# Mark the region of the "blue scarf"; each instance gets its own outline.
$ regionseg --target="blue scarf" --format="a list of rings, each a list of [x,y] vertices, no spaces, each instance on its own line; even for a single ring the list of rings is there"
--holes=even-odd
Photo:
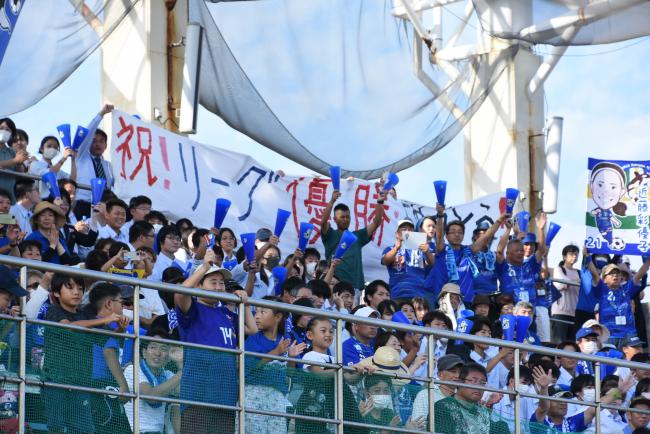
[[[460,279],[456,262],[456,258],[453,249],[450,245],[446,245],[445,248],[446,262],[446,266],[448,274],[448,281],[455,283],[458,283]],[[472,259],[472,252],[470,246],[461,246],[461,252],[459,256],[459,264],[464,259],[466,259],[471,272],[474,277],[479,274],[478,268]]]
[[[496,260],[496,256],[494,252],[490,251],[485,252],[481,251],[477,252],[475,256],[478,263],[484,267],[488,271],[494,271],[495,267]]]
[[[152,387],[156,387],[165,382],[167,379],[165,375],[164,370],[162,370],[160,375],[156,376],[148,366],[145,360],[140,360],[140,367],[144,374],[147,380],[151,385]],[[160,402],[153,402],[143,401],[151,407],[154,408],[159,408],[164,403]]]

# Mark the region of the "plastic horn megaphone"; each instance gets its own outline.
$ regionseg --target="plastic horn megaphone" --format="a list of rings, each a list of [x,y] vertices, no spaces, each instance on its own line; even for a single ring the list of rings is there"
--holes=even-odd
[[[434,181],[434,186],[436,195],[437,203],[441,205],[445,205],[446,189],[447,182],[443,180],[436,180],[438,181]]]
[[[288,220],[291,215],[291,212],[283,209],[278,209],[277,212],[274,234],[276,237],[280,237],[285,227]]]
[[[314,228],[313,224],[306,222],[301,222],[299,228],[299,243],[298,248],[303,252],[304,252],[311,238],[312,233]]]
[[[287,270],[285,267],[277,266],[272,269],[272,274],[274,278],[275,282],[274,288],[276,296],[281,296],[281,289],[282,285],[286,279],[287,274]]]
[[[331,166],[329,169],[331,179],[333,188],[337,191],[340,190],[340,174],[341,170],[340,166]]]
[[[59,137],[65,149],[66,148],[70,148],[72,147],[70,134],[71,128],[70,124],[63,124],[58,126],[57,125],[57,129]]]
[[[527,316],[515,316],[515,338],[517,342],[522,343],[526,337],[529,328],[532,322],[532,318]]]
[[[47,184],[49,189],[50,195],[56,198],[60,198],[61,196],[60,190],[57,182],[56,173],[49,171],[42,176],[42,181]]]
[[[398,323],[407,324],[411,325],[412,323],[404,313],[401,310],[394,313],[391,318],[392,321]]]
[[[214,227],[220,229],[226,216],[231,205],[231,201],[223,198],[218,198],[220,199],[216,199],[214,219]]]
[[[255,260],[255,245],[256,233],[245,233],[240,235],[240,237],[247,261],[250,263]]]
[[[89,132],[90,131],[86,128],[82,126],[78,126],[72,144],[72,149],[77,152],[79,148],[87,136]]]
[[[500,321],[503,331],[504,340],[510,341],[514,341],[516,323],[515,316],[511,314],[507,314],[500,317]]]
[[[91,181],[91,201],[93,206],[101,202],[102,196],[106,186],[106,180],[103,178],[92,178]]]
[[[473,321],[467,318],[459,318],[457,322],[456,332],[465,334],[469,334],[473,326]],[[457,340],[454,342],[458,345],[460,345],[464,342],[461,340]]]
[[[561,226],[553,222],[549,223],[548,231],[546,235],[545,242],[546,246],[550,246],[552,241],[554,239],[561,228]]]
[[[521,211],[523,212],[519,212],[516,216],[517,223],[520,231],[524,233],[528,233],[528,227],[530,219],[530,215],[531,214],[526,211]]]
[[[339,243],[334,255],[334,259],[338,259],[342,258],[344,254],[348,251],[351,246],[356,243],[358,239],[355,234],[346,230],[342,235]]]
[[[399,179],[397,175],[393,173],[389,173],[387,176],[383,189],[384,192],[388,192],[392,189],[399,183]]]
[[[508,214],[512,214],[514,208],[519,194],[519,190],[514,188],[507,188],[506,191],[505,195],[506,203],[506,213]]]

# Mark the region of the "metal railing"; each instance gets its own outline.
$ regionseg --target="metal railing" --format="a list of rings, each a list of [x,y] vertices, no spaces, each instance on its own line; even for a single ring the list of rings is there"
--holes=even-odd
[[[40,176],[27,173],[17,172],[5,169],[0,169],[0,175],[7,175],[25,179],[30,179],[39,182],[39,188],[42,181],[42,177]],[[91,190],[90,185],[77,183],[77,188],[85,190]]]
[[[236,304],[242,314],[248,305],[305,315],[324,317],[335,321],[336,363],[326,363],[312,362],[290,357],[262,354],[244,350],[244,338],[239,338],[238,349],[227,349],[150,337],[140,335],[140,320],[138,303],[134,302],[134,334],[128,334],[29,319],[24,316],[14,317],[2,315],[0,319],[19,322],[20,337],[19,344],[19,366],[17,378],[10,376],[0,377],[0,381],[17,385],[19,394],[19,425],[21,434],[25,432],[25,398],[27,386],[50,387],[103,395],[119,396],[133,400],[133,431],[138,434],[140,424],[139,404],[142,399],[158,402],[184,404],[202,407],[230,410],[238,413],[239,430],[243,432],[246,422],[246,413],[280,417],[290,419],[335,424],[337,433],[342,433],[345,426],[389,430],[393,432],[418,433],[423,432],[435,433],[435,417],[429,417],[427,431],[420,431],[405,427],[388,427],[345,420],[343,416],[343,371],[354,371],[352,367],[342,366],[342,336],[344,322],[376,326],[386,329],[417,333],[425,336],[428,342],[428,368],[427,377],[380,373],[375,374],[427,383],[429,415],[435,415],[434,384],[483,390],[514,396],[515,404],[514,433],[521,433],[520,405],[522,396],[561,402],[572,402],[566,399],[510,390],[504,390],[466,383],[433,379],[436,361],[433,355],[436,339],[442,338],[514,349],[514,375],[515,385],[519,383],[520,374],[519,363],[521,352],[525,352],[583,360],[593,363],[595,378],[600,379],[601,364],[650,371],[650,365],[578,353],[508,341],[357,316],[258,299],[249,299],[245,304],[235,295],[157,282],[153,282],[116,274],[110,274],[13,257],[0,255],[0,263],[15,267],[21,267],[20,277],[21,285],[26,286],[28,268],[53,272],[86,279],[132,285],[134,289],[134,301],[138,301],[141,287],[218,300],[222,302]],[[128,392],[116,392],[29,378],[26,374],[26,331],[28,323],[73,330],[80,333],[110,335],[134,340],[133,363],[138,368],[141,355],[139,345],[141,340],[151,341],[192,348],[208,349],[231,354],[238,359],[238,403],[233,406],[146,395],[142,394],[139,386],[138,369],[134,369],[133,390]],[[245,375],[245,360],[247,356],[321,366],[335,370],[334,392],[335,400],[334,418],[330,419],[290,413],[253,409],[246,406]],[[600,381],[596,381],[596,401],[592,403],[580,401],[580,405],[596,408],[595,425],[596,433],[600,433],[600,409],[616,409],[643,413],[647,411],[603,404],[600,397]],[[245,336],[245,315],[239,314],[238,337]],[[23,297],[21,307],[26,302]]]

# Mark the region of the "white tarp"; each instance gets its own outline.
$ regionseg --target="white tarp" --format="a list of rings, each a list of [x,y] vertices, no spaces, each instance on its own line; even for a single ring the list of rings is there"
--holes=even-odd
[[[283,256],[293,252],[298,246],[297,228],[301,222],[318,222],[332,191],[331,181],[326,178],[279,176],[276,172],[250,157],[233,151],[201,144],[140,120],[122,112],[114,111],[112,124],[111,159],[116,180],[115,193],[125,200],[142,193],[152,199],[154,208],[175,219],[186,217],[191,219],[196,226],[210,228],[213,224],[215,202],[217,198],[226,198],[233,202],[224,224],[238,234],[255,231],[262,227],[274,228],[277,209],[282,208],[293,213],[281,237],[281,249]],[[385,205],[386,215],[383,223],[371,243],[364,248],[364,267],[368,278],[386,278],[385,271],[379,261],[382,250],[394,242],[397,222],[405,217],[417,221],[420,217],[434,214],[435,210],[427,205],[389,198]],[[356,179],[341,181],[342,201],[350,206],[353,230],[365,226],[373,217],[376,205],[376,184]],[[469,203],[449,208],[446,215],[449,220],[460,219],[467,223],[467,242],[477,222],[492,221],[499,215],[500,195],[495,194]],[[323,252],[323,247],[316,231],[310,244]],[[431,183],[431,197],[434,202],[435,194]]]

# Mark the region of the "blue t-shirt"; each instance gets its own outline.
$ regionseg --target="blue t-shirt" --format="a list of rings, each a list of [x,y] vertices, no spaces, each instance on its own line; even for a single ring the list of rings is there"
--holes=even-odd
[[[127,338],[111,337],[106,342],[103,347],[96,344],[93,347],[93,379],[106,380],[111,380],[113,377],[106,363],[103,351],[107,348],[111,348],[115,350],[118,356],[120,366],[124,367],[133,362],[133,349],[134,339]],[[135,334],[133,325],[131,324],[126,328],[126,333],[131,334]],[[114,330],[118,327],[116,323],[110,323],[108,326],[109,329]],[[146,335],[146,330],[140,327],[140,335]]]
[[[581,432],[586,430],[587,426],[585,423],[584,412],[572,416],[564,418],[562,423],[557,425],[551,422],[547,416],[542,423],[546,426],[550,427],[554,429],[559,432]],[[534,413],[531,418],[531,422],[539,423],[536,418]],[[546,432],[539,430],[533,429],[531,432]]]
[[[599,303],[599,319],[602,324],[609,329],[611,338],[623,338],[627,336],[637,336],[634,317],[632,310],[631,301],[643,288],[639,285],[635,285],[632,279],[626,285],[614,290],[610,289],[601,279],[598,284],[592,290]]]
[[[354,337],[352,337],[343,342],[342,346],[343,354],[343,364],[348,366],[357,364],[358,363],[365,358],[373,356],[374,352],[373,344],[372,342],[368,345],[363,344]]]
[[[466,257],[470,246],[463,245],[459,250],[453,249],[450,245],[446,245],[444,249],[436,255],[434,264],[426,276],[424,286],[425,290],[433,293],[433,301],[436,302],[443,285],[449,282],[457,283],[460,287],[463,300],[468,303],[472,301],[474,293],[473,290],[473,276],[471,271],[470,262],[473,262],[472,258]],[[454,262],[457,272],[457,279],[450,277],[447,261],[447,251],[453,252],[454,258]]]
[[[592,283],[592,276],[587,266],[583,266],[583,267],[580,273],[581,282],[576,309],[581,311],[593,313],[595,309],[595,305],[599,302],[593,291],[591,291]]]
[[[419,250],[405,249],[401,248],[398,252],[393,263],[386,266],[389,276],[389,282],[392,299],[411,298],[418,296],[424,296],[424,282],[426,274],[425,259],[424,253]],[[394,248],[393,246],[387,248],[382,252],[382,257]]]
[[[184,348],[184,360],[180,394],[182,399],[225,405],[235,405],[237,398],[237,384],[236,355],[212,350],[193,348]],[[199,302],[193,298],[189,311],[185,315],[177,306],[178,328],[181,341],[213,346],[219,348],[237,349],[237,337],[236,333],[237,315],[223,306],[210,307]]]
[[[511,264],[506,261],[496,264],[496,271],[500,284],[501,292],[513,296],[516,303],[520,301],[526,301],[535,304],[537,295],[535,284],[540,272],[540,264],[535,256],[532,257],[520,265]]]
[[[276,360],[272,360],[259,367],[258,365],[261,359],[253,356],[246,356],[246,385],[258,385],[271,387],[283,393],[287,393],[286,374],[286,362]],[[268,353],[277,347],[283,337],[279,334],[275,340],[271,340],[266,337],[262,331],[248,337],[245,342],[245,350],[260,353]],[[288,356],[285,352],[282,356]]]
[[[473,282],[474,292],[477,294],[490,295],[496,292],[498,284],[496,270],[496,256],[494,252],[490,251],[485,252],[481,251],[474,254],[474,262],[478,269],[478,274],[474,277]]]

